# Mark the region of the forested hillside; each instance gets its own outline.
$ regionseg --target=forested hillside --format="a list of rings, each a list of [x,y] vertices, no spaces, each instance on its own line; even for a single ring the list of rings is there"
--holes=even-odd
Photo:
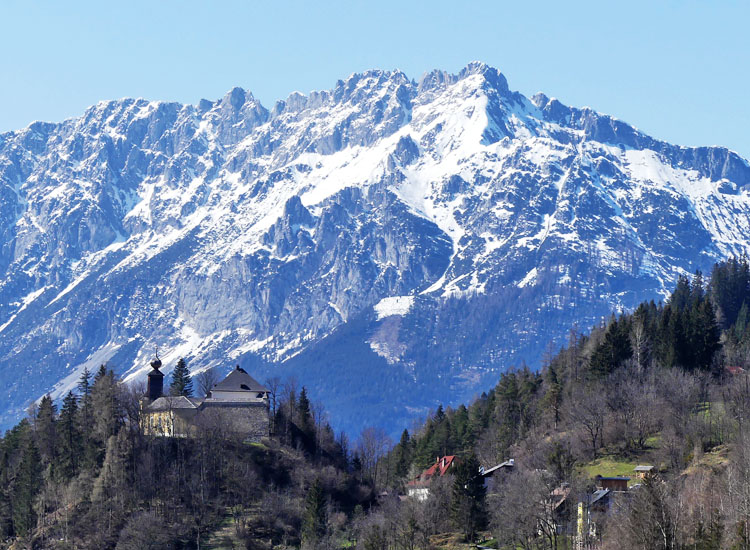
[[[682,277],[666,303],[643,303],[633,313],[614,316],[585,335],[571,329],[568,345],[556,353],[548,353],[542,373],[522,368],[502,375],[498,384],[469,405],[447,410],[439,408],[412,437],[407,430],[383,464],[396,487],[444,455],[476,456],[486,468],[512,457],[515,461],[514,473],[504,476],[486,498],[487,517],[481,526],[489,530],[500,548],[569,548],[573,538],[557,532],[562,521],[575,522],[575,508],[570,509],[566,518],[556,517],[552,495],[564,488],[572,504],[583,501],[595,490],[594,475],[632,475],[636,464],[653,464],[658,475],[635,488],[598,522],[596,535],[586,536],[585,547],[621,549],[689,548],[693,549],[750,548],[748,525],[750,518],[750,441],[745,430],[750,416],[750,380],[743,370],[750,366],[750,329],[747,318],[750,301],[750,271],[744,257],[716,265],[708,282],[699,272],[691,279]],[[431,533],[451,529],[449,513],[442,525],[423,523],[421,527]],[[424,507],[434,509],[447,494],[431,494]]]
[[[394,447],[382,430],[368,427],[352,445],[344,434],[336,436],[324,413],[293,380],[269,379],[272,435],[256,443],[244,442],[216,429],[202,431],[194,438],[150,438],[141,433],[139,400],[144,388],[124,385],[104,366],[94,377],[84,374],[78,388],[58,404],[46,397],[0,441],[0,548],[259,548],[360,548],[364,550],[454,548],[476,541],[505,550],[574,548],[577,502],[589,502],[596,489],[595,476],[631,476],[636,464],[653,464],[655,475],[630,485],[607,511],[595,516],[579,541],[587,549],[750,549],[750,440],[745,432],[750,416],[750,380],[743,370],[750,367],[750,269],[745,257],[717,264],[709,277],[681,278],[666,303],[644,303],[632,313],[614,315],[586,335],[572,328],[567,347],[547,353],[541,373],[522,367],[503,374],[496,386],[465,406],[438,408],[421,424],[405,431]],[[432,480],[426,500],[406,497],[409,481],[442,456],[456,455],[456,466]],[[478,472],[513,457],[515,466],[485,484]],[[190,391],[185,384],[173,384],[175,393]]]
[[[146,437],[141,431],[139,417],[143,388],[118,383],[112,371],[102,367],[94,377],[83,375],[77,394],[68,393],[59,410],[48,396],[0,441],[0,548],[118,549],[125,550],[184,548],[262,548],[299,546],[303,535],[310,541],[319,539],[318,517],[305,518],[308,507],[325,516],[337,538],[346,538],[347,517],[374,501],[373,483],[350,458],[346,437],[335,438],[319,407],[309,402],[304,387],[299,393],[292,380],[282,387],[274,386],[273,402],[275,434],[259,443],[247,443],[216,426],[200,431],[195,438]],[[184,392],[184,384],[174,383],[173,394]]]

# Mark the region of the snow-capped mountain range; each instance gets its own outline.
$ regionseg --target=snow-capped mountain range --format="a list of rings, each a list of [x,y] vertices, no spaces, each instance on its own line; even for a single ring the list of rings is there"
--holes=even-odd
[[[157,345],[168,368],[184,355],[193,371],[242,363],[258,378],[293,375],[328,407],[335,425],[352,431],[371,423],[395,430],[439,403],[459,403],[493,384],[500,371],[524,361],[537,366],[550,340],[560,341],[574,322],[584,329],[614,310],[631,308],[643,299],[663,297],[680,274],[709,270],[715,261],[750,249],[750,164],[723,147],[679,147],[651,138],[625,123],[587,108],[571,108],[540,93],[529,99],[511,90],[500,71],[474,62],[456,75],[434,70],[416,83],[398,70],[356,73],[327,91],[291,95],[269,110],[239,87],[218,101],[195,105],[128,99],[98,103],[79,117],[56,124],[39,122],[0,138],[0,424],[6,427],[45,391],[59,395],[75,385],[82,369],[106,362],[129,380],[143,375]]]

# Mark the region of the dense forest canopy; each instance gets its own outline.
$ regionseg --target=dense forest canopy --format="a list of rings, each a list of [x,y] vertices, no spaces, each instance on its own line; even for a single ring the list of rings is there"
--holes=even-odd
[[[243,441],[217,426],[188,438],[149,437],[142,433],[140,419],[143,388],[122,384],[106,366],[82,376],[78,387],[58,404],[45,395],[24,420],[0,439],[0,548],[302,548],[422,549],[450,547],[476,541],[502,549],[573,549],[574,537],[564,525],[574,524],[577,502],[589,502],[596,488],[594,476],[629,473],[635,463],[651,463],[659,474],[635,487],[578,542],[586,548],[627,549],[750,549],[750,440],[745,433],[750,416],[750,380],[743,370],[750,368],[750,271],[746,257],[716,264],[707,282],[701,274],[681,278],[665,303],[644,302],[633,312],[614,315],[586,334],[571,329],[567,346],[555,353],[547,353],[541,373],[523,367],[503,373],[497,385],[469,404],[451,408],[438,407],[418,428],[404,431],[395,446],[381,429],[367,427],[353,444],[327,424],[324,410],[293,380],[269,379],[270,436],[258,442]],[[409,482],[440,457],[456,455],[456,466],[430,482],[427,500],[406,497]],[[211,372],[193,381],[182,361],[170,386],[173,395],[205,394],[212,384]],[[513,457],[515,467],[486,484],[478,472]]]

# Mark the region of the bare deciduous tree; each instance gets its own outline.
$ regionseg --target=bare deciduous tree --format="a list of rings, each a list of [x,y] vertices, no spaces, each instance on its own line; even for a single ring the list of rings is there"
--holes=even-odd
[[[364,472],[373,482],[377,486],[378,482],[377,475],[377,465],[380,458],[384,456],[392,444],[392,440],[390,438],[382,428],[368,427],[361,432],[357,446],[357,450],[361,459]]]
[[[210,368],[200,372],[197,376],[198,390],[202,396],[207,396],[213,387],[215,385],[219,382],[220,378],[218,371],[214,368]]]
[[[598,384],[585,387],[576,387],[572,393],[568,401],[567,414],[571,421],[583,431],[588,442],[592,458],[596,458],[599,450],[603,444],[603,438],[605,422],[607,415],[607,403],[603,388]]]

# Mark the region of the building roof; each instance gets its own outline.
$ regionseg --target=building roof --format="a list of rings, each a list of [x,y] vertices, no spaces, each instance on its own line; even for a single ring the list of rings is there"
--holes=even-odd
[[[565,503],[569,496],[571,492],[571,488],[567,483],[556,488],[550,493],[552,509],[556,510]]]
[[[181,409],[197,409],[200,405],[202,400],[194,398],[189,398],[182,396],[162,396],[157,399],[147,407],[147,410],[152,411],[161,411]]]
[[[598,480],[617,481],[630,481],[630,477],[620,476],[604,476],[598,475],[594,478]]]
[[[243,369],[238,365],[224,380],[213,386],[212,391],[216,391],[229,392],[233,391],[242,392],[246,391],[261,392],[269,392],[269,390],[263,386],[253,378]]]
[[[653,470],[654,466],[652,465],[637,465],[634,469],[635,472],[649,472]]]
[[[489,477],[493,475],[497,471],[503,469],[510,468],[514,468],[514,459],[510,459],[485,470],[483,467],[480,467],[480,474],[484,477]]]
[[[594,504],[605,497],[606,496],[610,493],[610,489],[601,489],[594,492],[591,497],[590,504]]]
[[[409,486],[427,486],[433,477],[442,477],[454,463],[456,458],[453,454],[442,458],[438,457],[435,463],[429,468],[423,471],[418,477],[407,484]]]

